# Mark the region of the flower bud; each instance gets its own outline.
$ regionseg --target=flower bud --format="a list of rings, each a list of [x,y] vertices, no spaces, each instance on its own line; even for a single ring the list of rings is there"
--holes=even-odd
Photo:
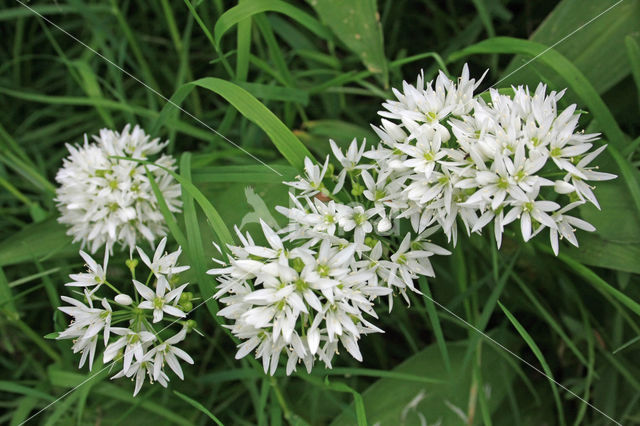
[[[125,263],[131,272],[132,274],[139,262],[138,259],[127,259]]]
[[[377,226],[378,232],[386,232],[390,230],[392,226],[391,222],[386,216],[379,221]]]
[[[121,305],[126,306],[131,305],[133,301],[131,297],[129,295],[125,294],[119,294],[114,297],[115,302]]]
[[[568,194],[574,192],[575,190],[574,186],[567,182],[560,180],[556,180],[554,183],[554,191],[560,194]]]

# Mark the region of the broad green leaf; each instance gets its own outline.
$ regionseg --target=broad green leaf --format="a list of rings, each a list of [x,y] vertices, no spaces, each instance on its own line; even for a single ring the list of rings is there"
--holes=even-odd
[[[0,243],[0,266],[10,265],[28,261],[39,260],[56,256],[77,253],[77,247],[71,244],[71,237],[67,236],[65,226],[58,223],[56,218],[51,218],[25,227],[20,231]]]
[[[359,426],[368,426],[364,402],[361,394],[343,382],[336,382],[330,381],[326,376],[324,381],[314,377],[302,377],[306,380],[318,386],[334,391],[339,392],[350,393],[354,396],[354,400],[356,423]]]
[[[574,64],[592,84],[598,93],[603,93],[625,78],[630,73],[630,65],[623,46],[625,36],[638,30],[638,22],[640,22],[640,4],[636,1],[602,0],[596,1],[572,0],[562,0],[532,35],[529,40],[549,46],[559,43],[553,48]],[[504,84],[535,84],[540,78],[529,65],[519,70],[506,80]],[[529,60],[520,56],[514,58],[504,73],[506,76]],[[550,75],[550,83],[555,84],[561,81]]]
[[[323,21],[349,49],[357,55],[370,72],[378,76],[384,85],[388,87],[388,75],[389,69],[387,60],[385,56],[382,28],[380,21],[380,16],[377,9],[376,0],[352,0],[348,1],[336,0],[308,0]]]
[[[472,369],[470,365],[462,370],[462,364],[468,341],[447,343],[447,351],[449,355],[453,374],[448,375],[439,348],[434,344],[412,356],[393,370],[393,372],[440,379],[442,383],[427,384],[393,378],[384,378],[379,380],[362,393],[367,418],[370,423],[383,425],[420,424],[420,414],[424,416],[427,424],[463,424],[459,414],[464,414],[468,406],[469,391],[472,379]],[[515,375],[496,351],[503,350],[488,344],[482,346],[481,368],[483,381],[482,386],[489,409],[493,411],[498,407],[505,396]],[[335,419],[332,425],[351,425],[356,423],[353,407]],[[509,347],[515,337],[506,333],[497,333],[494,338]],[[501,368],[509,379],[506,384],[500,373],[496,374]]]
[[[625,39],[625,43],[627,51],[628,58],[631,66],[632,73],[638,94],[638,99],[640,103],[640,45],[638,41],[640,38],[639,33],[635,33],[633,37],[628,35]]]
[[[257,98],[267,100],[273,100],[285,102],[294,102],[299,103],[304,106],[308,106],[309,99],[308,92],[304,90],[288,87],[253,83],[237,82],[238,85],[249,92]]]
[[[152,128],[152,134],[158,131],[165,118],[170,116],[177,106],[181,104],[194,87],[201,87],[220,95],[239,111],[245,117],[260,127],[269,137],[288,162],[298,170],[303,170],[305,157],[312,157],[310,152],[275,114],[248,92],[235,84],[221,79],[208,77],[188,83],[180,87],[171,98],[170,102],[166,104]],[[244,152],[258,162],[262,161],[232,141],[226,140],[232,145]],[[273,173],[279,174],[274,169]]]
[[[218,319],[216,315],[218,310],[217,302],[212,297],[214,293],[215,285],[213,278],[205,273],[207,269],[206,264],[208,260],[204,254],[202,238],[193,196],[189,191],[184,191],[182,195],[185,227],[186,228],[187,238],[185,249],[190,260],[191,271],[190,272],[195,278],[199,287],[202,299],[206,302],[207,308],[214,319]],[[180,162],[180,174],[186,181],[191,182],[191,154],[187,152],[182,154]]]
[[[274,174],[272,170],[262,165],[223,166],[204,167],[193,170],[192,175],[192,181],[195,183],[214,183],[218,182],[237,183],[273,183],[280,184],[284,181],[290,181],[294,179],[298,172],[292,167],[272,164],[269,166],[277,171],[281,174]]]
[[[294,6],[281,0],[251,0],[240,4],[226,11],[217,21],[214,28],[214,37],[215,43],[219,46],[222,37],[232,27],[245,19],[257,14],[269,11],[281,13],[289,17],[302,25],[318,36],[325,39],[329,39],[330,35],[324,26],[319,23],[314,17]]]
[[[637,261],[640,257],[640,217],[634,208],[632,200],[627,196],[620,196],[628,190],[620,178],[614,181],[598,182],[595,193],[601,206],[600,210],[590,204],[583,206],[580,210],[580,216],[596,227],[596,232],[592,233],[578,231],[579,249],[564,243],[560,250],[584,264],[640,274],[640,265]]]

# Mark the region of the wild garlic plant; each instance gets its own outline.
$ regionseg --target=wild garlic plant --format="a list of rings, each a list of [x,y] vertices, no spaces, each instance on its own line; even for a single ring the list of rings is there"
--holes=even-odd
[[[180,379],[184,378],[180,362],[194,363],[193,359],[178,346],[195,325],[192,320],[186,320],[187,313],[192,309],[192,293],[184,291],[188,283],[181,284],[180,273],[190,268],[177,264],[181,249],[171,253],[165,253],[166,237],[158,244],[152,259],[141,248],[137,247],[138,258],[130,258],[126,263],[131,275],[131,280],[112,281],[107,276],[109,253],[106,249],[103,265],[99,265],[87,252],[79,251],[86,264],[86,272],[69,275],[72,281],[65,285],[73,289],[73,297],[62,296],[62,300],[70,305],[58,308],[72,318],[68,328],[58,334],[57,339],[73,339],[73,353],[81,353],[79,369],[88,361],[89,369],[93,369],[96,350],[100,343],[104,344],[103,364],[112,363],[122,369],[111,378],[127,377],[135,380],[134,396],[139,392],[147,375],[150,382],[157,382],[166,388],[169,377],[164,369],[167,365]],[[150,272],[143,275],[139,258]]]
[[[121,132],[105,129],[100,130],[99,136],[93,136],[94,142],[90,143],[86,135],[82,146],[67,145],[70,155],[63,160],[63,166],[55,177],[60,186],[56,192],[56,200],[60,213],[59,222],[69,226],[68,234],[93,253],[105,246],[111,253],[115,242],[132,250],[140,239],[146,239],[150,244],[166,234],[166,225],[163,217],[157,206],[157,201],[144,165],[140,163],[116,157],[128,157],[138,159],[147,159],[160,153],[169,142],[151,138],[137,124],[133,129],[127,124]],[[165,169],[175,170],[175,158],[162,153],[155,163],[146,167],[158,186],[170,211],[179,213],[181,205],[181,187]]]

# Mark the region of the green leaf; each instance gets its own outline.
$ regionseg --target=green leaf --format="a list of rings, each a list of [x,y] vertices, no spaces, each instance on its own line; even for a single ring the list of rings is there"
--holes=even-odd
[[[1,266],[0,269],[0,309],[6,310],[6,315],[10,313],[12,317],[18,318],[18,314],[16,308],[13,298],[12,292],[5,274]]]
[[[627,191],[625,183],[618,179],[614,181],[599,182],[595,191],[601,206],[600,210],[590,204],[584,206],[580,208],[581,217],[596,227],[596,233],[579,232],[577,236],[580,245],[578,249],[566,243],[561,251],[584,264],[633,273],[640,273],[640,265],[637,260],[640,256],[640,218],[630,197],[621,195]]]
[[[20,394],[30,396],[48,401],[55,401],[55,397],[48,394],[39,390],[26,386],[20,384],[15,382],[2,380],[0,383],[0,391],[4,392]]]
[[[385,56],[382,29],[380,21],[380,16],[377,10],[376,0],[352,0],[348,1],[336,0],[308,0],[323,21],[349,49],[357,55],[370,72],[378,76],[384,85],[388,87],[388,77],[389,67]]]
[[[561,425],[565,425],[564,413],[560,397],[555,379],[553,377],[553,373],[540,349],[531,336],[520,323],[502,303],[498,302],[499,305],[502,310],[532,351],[542,366],[551,387],[558,412],[558,420]]]
[[[205,407],[200,403],[177,391],[174,391],[174,394],[191,405],[192,406],[200,411],[206,415],[219,426],[223,426],[223,423]]]
[[[300,171],[304,169],[304,157],[312,158],[311,154],[292,132],[263,104],[247,91],[235,84],[221,79],[209,77],[188,83],[180,87],[171,98],[170,102],[166,104],[152,128],[151,134],[156,132],[162,124],[164,119],[172,114],[194,87],[201,87],[220,95],[239,111],[245,117],[260,127],[269,137],[276,147],[293,167]],[[230,143],[260,163],[261,160],[249,153],[236,143],[225,138]],[[271,170],[277,174],[276,170]]]
[[[367,417],[363,398],[361,394],[354,389],[342,382],[335,382],[329,381],[328,376],[323,380],[317,377],[301,375],[300,378],[317,386],[338,392],[351,393],[354,398],[354,410],[356,418],[356,424],[359,426],[367,426]]]
[[[392,425],[409,424],[420,424],[419,412],[424,414],[427,424],[462,424],[461,419],[456,412],[458,407],[464,413],[468,405],[469,391],[472,380],[472,369],[470,365],[463,369],[462,364],[468,341],[452,342],[447,343],[447,351],[449,355],[453,374],[448,375],[439,348],[434,344],[417,353],[391,371],[420,377],[424,376],[441,380],[441,383],[426,384],[414,381],[408,381],[397,378],[383,378],[371,385],[362,395],[368,421],[372,424]],[[481,369],[484,382],[480,389],[491,388],[491,392],[485,395],[489,410],[494,412],[510,389],[509,387],[515,376],[513,370],[507,369],[502,358],[492,346],[485,346],[482,356]],[[344,412],[333,421],[332,426],[355,424],[353,408]],[[497,339],[508,347],[512,346],[515,337],[502,331]],[[495,374],[503,368],[508,380],[504,380],[501,374]]]
[[[238,85],[249,92],[257,98],[267,100],[272,100],[286,102],[294,102],[299,103],[304,106],[307,106],[309,102],[309,97],[307,91],[291,87],[287,87],[254,83],[241,82],[237,82]]]
[[[71,244],[71,238],[66,235],[66,227],[58,223],[54,217],[41,222],[26,226],[20,231],[9,237],[0,243],[0,266],[11,265],[27,261],[40,260],[47,258],[75,253],[77,254],[77,247]]]
[[[222,37],[232,27],[245,19],[257,14],[269,11],[281,13],[296,21],[308,29],[316,35],[324,39],[330,39],[330,35],[322,25],[312,16],[292,5],[283,1],[277,0],[251,0],[240,4],[226,11],[217,21],[214,28],[214,37],[215,43],[219,46]]]
[[[217,302],[212,297],[215,291],[215,283],[211,276],[205,273],[207,269],[199,223],[193,197],[189,191],[184,191],[182,195],[183,203],[185,228],[187,233],[187,244],[185,248],[188,254],[192,271],[191,272],[195,277],[200,290],[201,296],[206,303],[208,309],[214,320],[218,320],[217,314],[218,308]],[[180,162],[180,169],[181,175],[186,181],[191,182],[191,154],[187,152],[182,154]]]
[[[278,171],[280,175],[274,173],[270,170],[261,165],[223,166],[204,167],[194,170],[192,174],[192,181],[195,183],[212,183],[216,182],[237,183],[271,183],[280,184],[284,181],[293,180],[297,173],[296,169],[289,166],[275,165],[271,164],[270,167]]]
[[[638,99],[640,104],[640,46],[638,43],[638,32],[633,37],[628,35],[625,39],[625,43],[627,51],[627,55],[630,63],[632,73],[638,94]]]
[[[165,199],[152,174],[145,165],[146,174],[157,202],[157,206],[163,216],[169,230],[176,241],[181,246],[186,246],[186,239],[183,232],[179,227],[173,214],[169,209]]]
[[[559,43],[553,48],[568,59],[582,72],[598,93],[603,93],[614,86],[630,73],[629,61],[621,45],[628,34],[638,31],[638,22],[640,22],[640,8],[637,2],[612,0],[587,1],[581,0],[562,0],[554,9],[532,35],[529,40],[549,46]],[[539,78],[534,68],[526,66],[505,81],[505,85],[516,84],[537,84]],[[521,57],[515,57],[507,68],[504,74],[507,75],[527,61]],[[550,76],[551,84],[560,83],[556,77]],[[601,13],[613,6],[607,13]]]
[[[632,299],[628,296],[606,282],[590,269],[571,258],[562,252],[560,252],[558,258],[564,262],[576,273],[582,277],[599,291],[611,295],[635,313],[640,316],[640,304]],[[551,253],[551,251],[547,246],[537,245],[542,250]]]
[[[229,231],[224,222],[214,207],[198,188],[194,186],[191,182],[179,175],[172,170],[145,160],[122,157],[112,157],[118,159],[132,161],[147,165],[154,165],[164,170],[176,179],[181,185],[183,190],[188,191],[193,198],[198,202],[205,214],[218,238],[222,246],[226,248],[226,244],[233,244],[233,239]]]

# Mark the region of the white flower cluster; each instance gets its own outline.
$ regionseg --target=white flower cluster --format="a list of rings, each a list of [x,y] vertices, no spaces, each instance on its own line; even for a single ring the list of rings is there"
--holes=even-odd
[[[68,328],[58,334],[57,339],[73,339],[73,352],[82,354],[79,365],[80,369],[88,358],[91,371],[100,334],[105,347],[103,358],[104,363],[122,361],[122,370],[111,378],[128,377],[135,380],[134,396],[140,391],[147,374],[151,383],[155,381],[166,387],[169,379],[164,369],[166,363],[181,380],[184,376],[178,359],[193,365],[193,359],[183,350],[175,345],[185,339],[187,333],[193,326],[193,322],[184,320],[191,307],[192,294],[183,291],[188,284],[177,285],[178,273],[188,270],[189,266],[176,266],[181,249],[164,255],[166,241],[165,237],[158,246],[152,260],[137,246],[141,259],[150,270],[146,285],[134,279],[137,259],[127,261],[133,277],[131,287],[133,297],[126,293],[121,286],[116,286],[107,280],[107,268],[109,253],[105,251],[104,264],[100,265],[85,252],[79,252],[87,265],[87,272],[69,275],[72,280],[67,286],[81,288],[80,299],[62,295],[62,300],[70,305],[58,308],[73,318]],[[183,327],[169,338],[163,337],[172,325],[177,323]],[[157,331],[153,325],[170,319],[164,315],[178,318]],[[96,294],[106,287],[115,292],[113,299]],[[94,307],[94,302],[99,302],[100,307]]]
[[[276,370],[282,352],[288,357],[285,373],[290,374],[301,360],[309,372],[317,358],[329,369],[341,343],[356,360],[363,360],[357,343],[362,335],[383,331],[367,320],[363,314],[377,319],[373,304],[378,296],[391,295],[394,289],[404,294],[407,288],[417,292],[412,281],[418,274],[432,275],[432,269],[428,259],[433,253],[424,250],[433,247],[440,253],[446,251],[432,244],[418,240],[410,247],[411,242],[407,236],[395,254],[384,257],[382,242],[367,238],[368,245],[354,242],[334,235],[338,229],[353,231],[350,236],[359,235],[357,228],[370,231],[371,226],[363,226],[345,212],[341,214],[336,211],[334,201],[325,204],[316,199],[313,203],[307,197],[308,211],[332,209],[337,220],[327,222],[312,213],[307,214],[317,226],[315,231],[304,222],[292,222],[292,226],[284,230],[283,239],[265,223],[261,223],[267,246],[256,244],[249,233],[245,235],[236,230],[242,246],[229,246],[231,253],[228,264],[217,260],[223,267],[210,270],[209,274],[218,275],[220,284],[217,296],[225,306],[218,314],[234,322],[229,327],[234,335],[242,340],[236,358],[241,358],[255,350],[257,359],[262,359],[264,370],[272,375]],[[292,217],[303,211],[300,204],[300,210],[290,213]]]
[[[392,244],[382,235],[392,227],[384,212],[394,203],[385,197],[365,169],[370,166],[358,165],[364,149],[354,141],[345,156],[332,141],[334,153],[344,167],[337,178],[341,187],[348,175],[352,182],[358,176],[365,177],[364,204],[348,205],[327,197],[328,192],[323,182],[328,162],[322,168],[306,158],[305,164],[306,176],[288,184],[300,191],[292,197],[292,205],[288,208],[277,206],[276,210],[290,219],[290,224],[278,234],[262,221],[262,230],[268,246],[257,245],[249,234],[243,235],[236,229],[243,246],[230,246],[229,262],[217,261],[223,266],[207,272],[219,276],[220,289],[216,295],[226,307],[217,314],[234,321],[230,328],[235,336],[242,340],[236,358],[242,358],[255,349],[257,359],[262,359],[265,372],[275,373],[282,352],[288,356],[287,375],[295,370],[299,360],[310,370],[317,358],[329,369],[340,344],[357,360],[363,360],[357,343],[363,334],[383,331],[364,318],[364,314],[377,319],[373,305],[380,296],[388,296],[390,310],[393,303],[393,293],[400,294],[408,301],[407,290],[418,292],[413,281],[421,275],[435,276],[429,258],[435,254],[450,254],[446,250],[426,240],[438,227],[431,227],[413,238],[410,232],[397,244]]]
[[[83,147],[67,145],[70,155],[64,159],[63,167],[58,171],[56,179],[60,186],[57,190],[56,201],[61,214],[59,221],[70,226],[68,234],[74,236],[74,242],[79,241],[93,253],[105,245],[110,252],[116,242],[133,249],[140,236],[152,243],[156,238],[166,234],[166,228],[144,166],[137,162],[113,158],[118,157],[131,157],[137,159],[145,159],[161,152],[168,142],[161,143],[158,138],[151,140],[138,125],[131,130],[127,124],[121,133],[103,128],[98,136],[93,136],[95,142],[89,143],[86,134]],[[180,195],[180,186],[167,171],[154,165],[148,165],[148,169],[160,189],[170,211],[178,212],[181,206]],[[161,155],[154,164],[170,169],[175,169],[175,159],[168,155]]]
[[[209,271],[220,283],[217,295],[225,306],[218,314],[232,321],[231,332],[242,341],[236,356],[240,358],[255,350],[266,371],[274,374],[283,351],[288,357],[286,373],[292,373],[301,359],[309,371],[317,358],[330,368],[340,342],[357,361],[362,359],[357,343],[362,334],[383,331],[364,319],[363,314],[376,318],[374,307],[377,298],[387,295],[391,310],[394,292],[409,301],[407,290],[418,292],[413,281],[421,276],[435,276],[429,257],[451,253],[428,239],[440,229],[455,245],[460,221],[467,234],[480,231],[492,221],[498,247],[506,224],[519,220],[525,242],[548,227],[553,251],[558,254],[558,236],[577,246],[575,228],[594,231],[589,223],[566,213],[587,201],[599,206],[588,181],[609,180],[616,176],[596,171],[590,164],[606,147],[591,150],[598,135],[576,132],[579,117],[575,104],[558,113],[557,104],[563,93],[547,93],[542,83],[532,96],[526,87],[514,87],[512,98],[491,89],[489,103],[473,95],[480,82],[470,78],[466,64],[457,84],[441,73],[434,82],[425,83],[421,74],[415,87],[404,82],[403,91],[393,90],[397,98],[383,104],[381,127],[373,127],[382,141],[372,150],[354,140],[345,153],[330,140],[338,171],[335,175],[328,157],[322,166],[305,158],[305,175],[285,184],[295,188],[290,207],[275,207],[289,219],[289,225],[277,233],[262,222],[262,229],[268,246],[257,245],[249,234],[238,233],[242,246],[231,246],[227,261],[216,261],[223,266]]]
[[[599,207],[588,181],[611,180],[615,175],[595,171],[591,163],[605,149],[606,145],[592,150],[597,134],[586,134],[576,131],[579,118],[574,104],[559,113],[557,104],[564,92],[547,94],[545,85],[540,84],[532,96],[526,87],[514,87],[512,98],[491,88],[488,104],[472,94],[479,83],[470,78],[466,64],[457,85],[441,72],[436,81],[425,84],[421,75],[415,87],[404,82],[404,92],[394,90],[397,100],[384,103],[382,126],[373,128],[381,138],[379,147],[362,155],[375,160],[374,172],[377,187],[383,190],[392,185],[395,205],[390,213],[391,217],[409,217],[416,233],[437,222],[451,241],[456,242],[458,217],[468,233],[479,232],[492,221],[498,247],[501,243],[504,226],[519,219],[522,236],[526,241],[548,227],[553,251],[558,254],[558,235],[577,246],[574,227],[589,231],[595,230],[586,222],[566,213],[587,201]]]

